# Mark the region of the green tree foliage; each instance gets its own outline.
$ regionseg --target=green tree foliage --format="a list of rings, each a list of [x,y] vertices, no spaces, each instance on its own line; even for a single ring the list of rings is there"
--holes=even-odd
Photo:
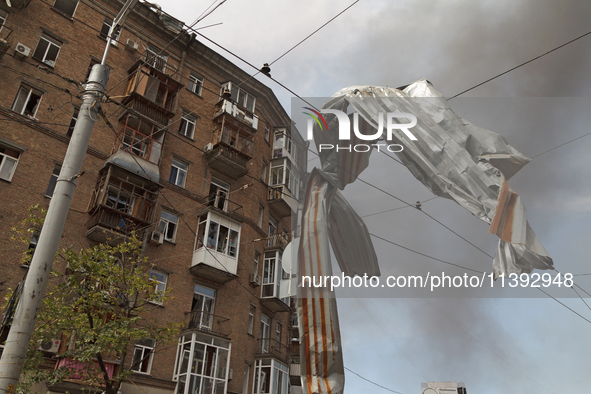
[[[66,273],[53,272],[44,299],[23,371],[21,392],[27,392],[31,384],[43,381],[53,384],[66,380],[76,381],[108,394],[116,394],[122,383],[145,359],[127,357],[136,342],[148,339],[155,340],[156,346],[155,351],[169,344],[178,335],[178,325],[160,323],[151,311],[169,296],[170,289],[158,291],[150,273],[152,266],[142,255],[142,245],[135,235],[117,245],[100,244],[92,248],[78,251],[66,250],[61,255],[66,261]],[[55,369],[42,368],[43,357],[37,349],[41,343],[57,338],[62,340]],[[110,370],[113,365],[117,365],[115,375]]]

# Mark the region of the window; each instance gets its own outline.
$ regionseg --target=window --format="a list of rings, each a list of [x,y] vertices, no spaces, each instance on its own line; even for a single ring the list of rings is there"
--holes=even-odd
[[[70,123],[66,134],[69,138],[70,137],[72,136],[79,113],[79,108],[74,108],[73,114],[71,118]]]
[[[288,394],[289,386],[289,367],[273,359],[255,359],[255,368],[253,394]]]
[[[200,96],[201,96],[204,78],[201,76],[193,72],[191,72],[187,86],[187,89],[192,92]]]
[[[109,32],[111,27],[113,23],[113,20],[109,18],[105,18],[105,19],[102,26],[101,31],[99,34],[99,37],[106,40],[108,37]],[[113,33],[112,39],[111,43],[116,46],[118,42],[120,34],[120,29],[116,29]]]
[[[281,259],[281,253],[278,251],[274,251],[270,252],[265,252],[263,265],[261,298],[274,297],[279,297],[279,291],[282,268]]]
[[[258,273],[259,264],[260,258],[260,253],[255,251],[254,262],[253,272],[256,276]]]
[[[196,284],[194,287],[194,292],[192,304],[190,327],[195,328],[211,328],[213,323],[213,315],[214,311],[216,294],[215,290]]]
[[[186,177],[187,175],[188,165],[176,159],[173,159],[171,167],[171,170],[169,178],[169,182],[173,184],[181,187],[185,186]]]
[[[52,196],[54,192],[57,180],[61,169],[61,165],[60,165],[55,164],[54,167],[53,172],[50,178],[48,186],[46,190],[45,195],[47,197],[52,197]]]
[[[7,18],[8,14],[6,11],[2,10],[0,10],[0,32],[4,26],[5,23]]]
[[[267,123],[267,125],[265,125],[265,131],[264,138],[266,142],[270,142],[270,127]]]
[[[121,188],[117,188],[116,186],[109,186],[106,197],[105,202],[106,206],[121,212],[123,212],[132,215],[135,198],[128,191]]]
[[[258,219],[257,224],[260,228],[262,228],[263,220],[264,211],[264,207],[261,205],[259,205]]]
[[[60,11],[70,17],[72,17],[77,7],[78,3],[78,1],[72,0],[56,0],[53,6],[54,8]]]
[[[276,234],[277,234],[277,223],[273,218],[269,218],[269,222],[268,233],[269,236]]]
[[[61,47],[62,43],[52,38],[43,33],[32,56],[33,58],[42,62],[46,64],[51,67],[54,67],[57,58]]]
[[[271,319],[267,316],[263,314],[261,316],[260,339],[268,339],[270,335],[270,331]]]
[[[13,111],[18,113],[22,115],[28,116],[34,118],[36,114],[43,94],[39,91],[25,85],[21,85],[14,102],[12,108]]]
[[[248,392],[248,385],[250,370],[250,365],[247,361],[245,364],[245,366],[243,378],[243,387],[242,392],[243,394],[247,394]]]
[[[168,276],[167,274],[156,270],[150,270],[149,275],[150,279],[156,283],[155,288],[155,292],[158,293],[164,293],[166,289],[167,278]]]
[[[180,123],[179,134],[183,135],[189,138],[193,139],[196,122],[196,119],[193,117],[184,112],[183,112]]]
[[[231,93],[231,100],[243,107],[250,112],[254,112],[255,108],[255,98],[251,95],[231,82],[223,84],[221,90],[220,95],[222,95],[225,89],[229,89]]]
[[[219,209],[223,211],[227,210],[229,190],[229,185],[212,177],[209,193],[208,201],[208,205]]]
[[[20,155],[20,151],[18,151],[8,147],[0,145],[0,179],[10,182],[11,181],[17,166]]]
[[[299,178],[297,173],[297,169],[293,168],[290,160],[286,158],[271,161],[270,176],[269,182],[271,186],[285,185],[297,200],[299,193]]]
[[[252,335],[253,331],[254,320],[255,310],[255,306],[251,305],[250,308],[249,313],[248,324],[248,328],[247,333]]]
[[[161,216],[158,228],[158,232],[164,235],[164,239],[170,242],[175,242],[176,233],[178,224],[178,216],[170,213],[163,210],[161,213]]]
[[[156,69],[162,72],[165,70],[168,56],[164,54],[156,47],[148,43],[148,47],[146,51],[146,62]]]
[[[282,324],[279,322],[277,322],[276,327],[276,338],[275,338],[278,343],[281,343],[282,329]]]
[[[153,359],[155,343],[155,340],[151,339],[147,339],[136,342],[134,350],[134,354],[131,369],[135,372],[145,374],[150,374]]]
[[[268,163],[265,161],[263,161],[261,175],[261,179],[266,185],[267,179],[266,180],[267,173]]]

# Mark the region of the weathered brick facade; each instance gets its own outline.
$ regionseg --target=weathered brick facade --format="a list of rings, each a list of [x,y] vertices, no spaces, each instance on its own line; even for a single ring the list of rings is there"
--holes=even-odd
[[[146,244],[145,253],[158,271],[167,274],[166,286],[172,288],[172,298],[152,310],[162,322],[183,322],[188,326],[195,284],[215,290],[215,319],[224,318],[229,335],[221,335],[231,342],[230,371],[226,375],[228,393],[243,393],[245,365],[250,365],[247,393],[254,393],[255,359],[275,359],[289,368],[289,355],[260,354],[261,314],[271,318],[269,337],[275,339],[277,323],[282,325],[281,342],[288,350],[291,339],[291,309],[279,300],[277,295],[261,300],[262,286],[252,283],[255,253],[260,253],[257,276],[262,277],[265,251],[282,249],[269,249],[269,220],[277,221],[277,233],[285,233],[288,239],[291,231],[290,197],[283,192],[270,197],[270,182],[280,186],[284,181],[271,180],[270,162],[287,156],[273,151],[274,133],[281,129],[290,137],[291,121],[271,90],[229,61],[204,45],[186,30],[180,34],[166,27],[159,12],[141,3],[136,6],[122,30],[116,47],[111,48],[107,63],[111,71],[107,91],[110,101],[101,104],[118,135],[101,119],[96,121],[60,246],[77,249],[95,245],[99,230],[115,236],[124,235],[119,227],[95,219],[96,212],[105,212],[145,230]],[[124,2],[116,0],[80,0],[72,17],[61,12],[53,0],[13,1],[13,8],[0,4],[7,16],[0,38],[5,39],[7,49],[0,61],[0,147],[16,153],[18,162],[10,175],[0,176],[0,247],[2,251],[0,296],[16,285],[26,271],[18,264],[26,246],[10,239],[12,227],[17,226],[28,214],[26,209],[37,203],[48,208],[50,200],[45,194],[55,166],[62,163],[69,141],[68,130],[75,109],[79,108],[82,85],[68,81],[84,82],[91,64],[102,57],[106,40],[100,36],[104,21],[113,19]],[[154,183],[159,195],[153,214],[135,222],[137,215],[130,206],[123,216],[119,200],[109,208],[92,206],[92,194],[102,174],[111,171],[124,174],[128,169],[124,163],[112,164],[114,154],[123,154],[128,161],[134,154],[136,163],[148,165],[151,160],[158,168],[159,180]],[[220,209],[209,207],[210,218],[228,219],[240,228],[237,262],[227,283],[218,278],[229,277],[224,269],[207,267],[209,263],[194,261],[199,218],[207,210],[212,179],[230,186],[227,207]],[[124,385],[122,393],[172,393],[177,385],[173,378],[177,349],[176,345],[159,350],[154,356],[149,374],[134,374],[130,383]],[[134,141],[125,145],[120,141],[131,137],[122,132],[121,124],[128,114],[155,127],[154,139],[162,143],[161,153],[146,154]],[[166,97],[175,96],[168,106],[162,101],[162,91],[152,91],[151,79],[144,91],[129,92],[128,82],[135,71],[139,76],[142,70],[149,73],[138,78],[158,78],[171,89]],[[165,239],[159,245],[157,232],[163,210],[179,217],[173,243]],[[307,161],[303,140],[294,128],[291,140],[298,148],[297,157],[286,155],[302,169]],[[187,165],[184,185],[175,185],[170,177],[173,160]],[[50,52],[42,54],[37,50],[42,36],[59,47],[59,53],[54,60]],[[183,111],[195,119],[193,136],[180,127]],[[221,97],[222,86],[230,80],[233,84],[232,96]],[[254,324],[251,335],[248,331],[250,306],[255,308]],[[31,49],[25,58],[15,49],[19,43]],[[149,140],[148,152],[155,152],[157,144],[143,134],[135,134]],[[190,75],[203,78],[201,88],[190,82]],[[222,118],[228,134],[219,133]],[[35,109],[33,95],[42,95]],[[292,177],[299,172],[292,161]],[[249,96],[239,96],[236,88]]]

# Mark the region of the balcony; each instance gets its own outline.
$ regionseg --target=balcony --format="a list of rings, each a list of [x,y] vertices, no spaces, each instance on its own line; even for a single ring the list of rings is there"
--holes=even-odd
[[[268,187],[268,195],[267,200],[271,209],[278,215],[282,217],[290,216],[293,212],[297,212],[298,202],[286,185],[276,185]]]
[[[138,237],[142,236],[144,231],[150,226],[158,197],[158,185],[147,181],[109,163],[101,172],[101,176],[93,192],[89,212],[91,216],[87,222],[88,231],[86,235],[89,239],[99,242],[104,242],[113,244],[120,243],[134,231],[138,233]]]
[[[130,108],[162,125],[166,126],[171,118],[174,116],[173,108],[174,100],[179,90],[183,86],[171,77],[176,74],[176,70],[168,66],[164,57],[158,56],[147,50],[129,70],[129,80],[125,95],[127,96],[121,101]]]
[[[253,113],[249,111],[244,107],[228,99],[221,99],[216,105],[214,116],[214,120],[215,119],[224,114],[228,114],[256,131],[258,127],[258,116]]]
[[[208,158],[208,165],[233,179],[237,179],[248,173],[247,161],[252,158],[253,152],[253,131],[245,127],[236,121],[224,116],[216,120],[216,126],[211,143],[205,148],[205,153]]]
[[[153,125],[130,114],[122,119],[116,141],[119,145],[118,149],[128,152],[133,155],[149,162],[157,166],[158,165],[162,149],[162,144],[164,137],[164,132],[159,132],[158,128]]]
[[[268,250],[278,249],[282,251],[286,248],[285,247],[289,244],[289,235],[285,233],[283,234],[273,234],[268,236],[267,238],[267,242],[265,246],[265,251]]]
[[[216,207],[209,207],[200,213],[197,234],[190,272],[200,278],[204,278],[215,283],[220,284],[226,283],[237,278],[237,269],[239,253],[241,223],[228,215],[228,213]],[[223,209],[227,209],[225,204]]]
[[[194,310],[195,311],[188,312],[189,318],[187,329],[192,330],[197,330],[207,334],[228,338],[231,333],[230,319],[218,316],[204,311]]]
[[[299,363],[291,363],[289,372],[290,378],[290,384],[293,386],[301,386],[301,364]]]
[[[207,158],[208,165],[212,168],[222,173],[235,180],[247,174],[248,170],[246,166],[248,159],[241,153],[223,144],[218,144],[209,151],[205,150],[205,154]]]
[[[96,384],[103,379],[103,374],[99,366],[97,361],[86,362],[82,362],[69,358],[59,358],[55,369],[60,368],[67,369],[71,374],[61,381],[47,386],[53,392],[76,394],[91,393],[99,393],[104,390]],[[104,360],[109,378],[117,375],[120,367],[118,360]]]
[[[270,356],[274,357],[283,362],[287,362],[289,356],[288,347],[280,342],[276,339],[272,338],[258,338],[258,343],[257,350],[255,354],[257,356],[263,356],[267,357]]]

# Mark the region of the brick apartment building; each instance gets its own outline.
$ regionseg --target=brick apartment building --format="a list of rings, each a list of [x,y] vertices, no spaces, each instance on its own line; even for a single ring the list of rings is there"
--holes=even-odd
[[[111,71],[107,91],[110,101],[102,104],[112,128],[100,118],[96,121],[60,246],[78,249],[125,237],[136,229],[145,239],[145,255],[156,263],[153,272],[161,287],[171,287],[173,297],[153,310],[163,322],[184,322],[179,344],[154,353],[122,387],[122,393],[289,393],[293,312],[288,299],[280,299],[281,255],[291,235],[291,222],[306,164],[306,145],[271,90],[219,54],[205,46],[177,20],[160,11],[158,7],[140,2],[129,16],[106,62]],[[2,282],[0,296],[17,284],[27,269],[18,265],[26,246],[10,240],[10,230],[28,215],[27,208],[37,203],[47,208],[80,106],[79,91],[91,68],[103,55],[107,31],[124,2],[117,0],[11,0],[11,7],[3,0],[0,4],[0,194],[0,239]],[[192,358],[213,356],[216,361],[210,368],[184,370],[180,365],[200,361]],[[50,393],[76,390],[76,381],[37,390]],[[150,351],[154,344],[149,340],[130,345],[139,355]],[[297,385],[298,375],[290,380]]]

